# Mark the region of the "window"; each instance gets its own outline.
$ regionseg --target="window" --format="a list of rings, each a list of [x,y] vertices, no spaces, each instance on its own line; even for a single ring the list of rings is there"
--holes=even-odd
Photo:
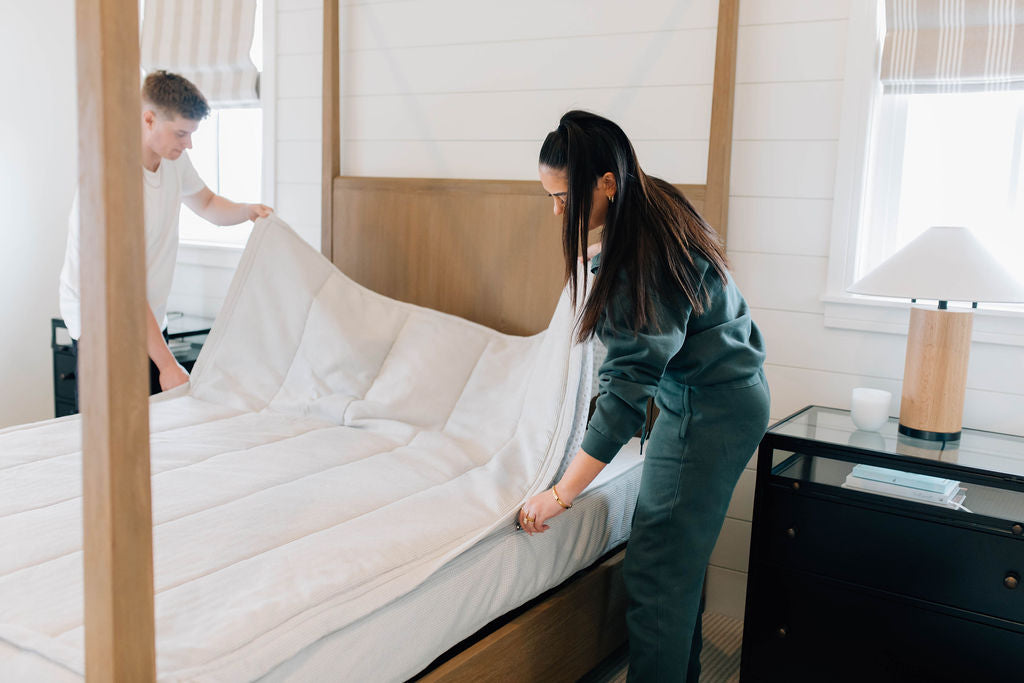
[[[972,92],[988,73],[984,55],[962,53],[959,75],[975,78],[961,93],[950,92],[946,73],[933,73],[924,87],[892,88],[885,92],[882,75],[885,70],[886,4],[897,3],[904,8],[941,7],[943,0],[866,0],[850,3],[842,116],[839,137],[826,293],[823,297],[825,327],[906,335],[909,312],[908,301],[859,296],[846,292],[846,288],[930,225],[968,225],[1014,274],[1024,279],[1024,216],[1022,210],[1021,168],[1024,91],[1008,89],[1021,86],[1023,50],[1018,46],[1011,58],[998,62],[1008,68],[1001,75],[1006,91]],[[1024,305],[982,304],[974,322],[973,341],[1024,347]],[[935,46],[950,43],[933,39],[925,48],[904,51],[927,69],[946,68],[951,61],[937,59]],[[966,31],[986,30],[989,3],[967,0],[973,23]],[[1024,37],[1024,30],[1002,34],[1012,37]],[[972,42],[986,45],[984,36]]]
[[[212,191],[234,201],[245,202],[259,202],[261,193],[262,121],[262,110],[258,108],[228,108],[215,110],[201,124],[193,139],[193,149],[189,151],[190,159],[200,176]],[[212,225],[183,205],[180,217],[180,239],[189,242],[215,243],[241,246],[245,244],[253,225],[249,221],[236,226],[225,227]]]
[[[944,0],[869,0],[850,4],[846,67],[825,306],[826,326],[905,332],[906,304],[888,304],[846,293],[846,288],[932,225],[967,225],[1012,273],[1024,280],[1024,92],[1024,49],[1015,43],[1013,25],[994,25],[987,0],[963,0],[957,14],[942,11]],[[1024,306],[981,305],[1019,318]],[[999,339],[1015,335],[1024,341],[1024,325],[1005,327]],[[953,30],[947,25],[952,17],[964,24]],[[858,306],[875,306],[878,311],[855,310]],[[976,331],[988,324],[978,320],[974,326]],[[887,25],[886,9],[894,19]]]
[[[265,203],[262,197],[263,113],[261,107],[214,107],[209,117],[202,122],[193,137],[193,149],[189,151],[190,160],[210,190],[233,201],[248,203]],[[253,224],[247,221],[237,226],[216,226],[204,220],[183,205],[180,214],[180,239],[184,242],[238,246],[245,246]],[[249,55],[257,70],[262,72],[263,58],[263,1],[256,0],[254,33]]]
[[[1024,281],[1024,117],[1024,93],[1016,91],[933,94],[885,94],[880,97],[868,171],[868,184],[852,279],[861,278],[931,225],[960,225],[968,227],[1009,270]]]

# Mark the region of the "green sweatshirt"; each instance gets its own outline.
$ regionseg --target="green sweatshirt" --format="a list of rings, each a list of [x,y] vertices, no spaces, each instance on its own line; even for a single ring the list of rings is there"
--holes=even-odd
[[[681,293],[676,301],[656,301],[660,331],[643,329],[634,334],[629,316],[632,307],[624,296],[629,286],[624,277],[613,293],[614,300],[599,321],[595,333],[607,348],[607,356],[599,371],[599,396],[581,447],[586,453],[603,462],[609,462],[644,423],[648,399],[659,393],[668,406],[675,403],[685,387],[746,386],[756,380],[763,365],[765,353],[762,335],[752,320],[748,306],[731,277],[724,284],[705,259],[694,253],[694,260],[710,295],[710,302],[702,315],[694,315],[689,301]],[[591,271],[596,273],[600,264],[600,254],[591,261]]]

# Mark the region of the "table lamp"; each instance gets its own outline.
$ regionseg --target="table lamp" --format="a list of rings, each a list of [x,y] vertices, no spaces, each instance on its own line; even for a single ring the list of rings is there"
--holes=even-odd
[[[911,308],[898,431],[908,436],[936,441],[954,441],[960,439],[974,309],[978,302],[1001,303],[1024,303],[1024,286],[995,259],[967,228],[938,226],[930,228],[847,289],[851,293],[911,299],[913,303],[920,299],[937,300],[937,308],[916,305]],[[948,310],[949,301],[972,302],[972,309]]]

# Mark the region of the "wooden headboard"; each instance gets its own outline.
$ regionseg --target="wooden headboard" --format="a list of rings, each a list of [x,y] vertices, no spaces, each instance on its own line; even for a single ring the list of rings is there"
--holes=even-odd
[[[338,0],[325,0],[323,52],[322,252],[345,273],[363,285],[388,296],[458,315],[507,333],[532,334],[546,327],[562,286],[564,268],[560,254],[560,223],[538,181],[508,181],[342,177],[340,173],[340,51]],[[678,186],[725,241],[726,234],[738,23],[738,0],[719,0],[719,10],[706,184]]]
[[[546,328],[563,286],[561,233],[562,219],[553,215],[552,202],[537,181],[450,180],[438,179],[339,177],[333,180],[333,212],[330,258],[341,271],[363,285],[386,296],[454,314],[510,334],[530,335]],[[677,186],[701,209],[704,186]]]

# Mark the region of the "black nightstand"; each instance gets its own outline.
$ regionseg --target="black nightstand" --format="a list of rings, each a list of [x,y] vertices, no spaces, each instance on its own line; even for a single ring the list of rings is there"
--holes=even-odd
[[[53,353],[53,370],[55,418],[78,413],[76,372],[77,362],[76,351],[63,320],[54,318],[51,322],[51,346]],[[191,371],[213,323],[211,319],[170,314],[165,337],[172,352],[186,370]],[[154,392],[160,390],[157,385]]]
[[[1003,682],[1024,680],[1024,520],[1024,437],[965,429],[960,442],[935,443],[899,435],[895,417],[877,433],[856,430],[847,411],[810,406],[772,427],[761,442],[758,458],[741,670],[742,683],[815,681]],[[959,481],[966,495],[960,510],[846,487],[856,464]]]

